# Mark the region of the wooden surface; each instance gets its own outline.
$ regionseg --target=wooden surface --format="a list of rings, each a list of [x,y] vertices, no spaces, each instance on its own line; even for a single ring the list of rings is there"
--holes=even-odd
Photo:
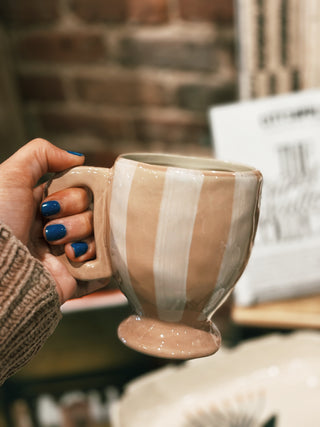
[[[276,328],[307,328],[320,329],[320,295],[316,295],[314,296],[290,300],[265,303],[250,307],[244,307],[234,306],[232,309],[232,319],[236,324],[241,325]]]

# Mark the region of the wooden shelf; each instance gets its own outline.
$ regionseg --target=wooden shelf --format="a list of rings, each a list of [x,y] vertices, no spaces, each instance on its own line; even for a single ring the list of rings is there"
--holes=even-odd
[[[231,313],[232,319],[236,324],[258,327],[283,328],[305,328],[320,329],[320,295],[315,295],[307,297],[282,301],[271,302],[265,303],[250,307],[244,307],[234,306]]]

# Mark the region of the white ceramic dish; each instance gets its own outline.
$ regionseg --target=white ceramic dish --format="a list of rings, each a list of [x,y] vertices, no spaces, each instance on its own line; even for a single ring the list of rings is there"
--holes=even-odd
[[[298,332],[290,335],[274,335],[247,342],[231,350],[222,348],[217,354],[206,358],[190,361],[178,367],[167,367],[142,377],[128,385],[121,399],[112,406],[112,427],[139,427],[143,426],[154,427],[262,427],[313,427],[320,426],[320,334],[316,332]]]

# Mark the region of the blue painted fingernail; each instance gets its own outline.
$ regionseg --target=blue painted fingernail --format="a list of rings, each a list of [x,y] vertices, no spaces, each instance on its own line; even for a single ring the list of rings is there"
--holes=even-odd
[[[65,237],[67,231],[65,226],[62,224],[51,224],[53,225],[48,225],[45,229],[45,235],[47,240],[50,241],[55,241],[63,238],[64,237]]]
[[[86,253],[88,249],[88,244],[85,242],[76,242],[71,244],[72,248],[73,248],[75,257],[77,258]]]
[[[68,153],[78,156],[84,156],[84,154],[80,153],[75,151],[67,150]]]
[[[56,201],[46,201],[48,202],[44,202],[41,206],[41,211],[42,215],[47,217],[48,216],[54,215],[60,212],[60,204]]]

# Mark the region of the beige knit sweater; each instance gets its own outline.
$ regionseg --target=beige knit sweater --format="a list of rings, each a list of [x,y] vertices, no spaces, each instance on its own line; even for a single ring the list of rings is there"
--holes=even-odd
[[[61,317],[59,298],[56,289],[55,282],[49,273],[39,261],[32,257],[28,250],[12,233],[9,228],[0,223],[0,385],[30,360],[41,347],[45,341],[53,332]]]

